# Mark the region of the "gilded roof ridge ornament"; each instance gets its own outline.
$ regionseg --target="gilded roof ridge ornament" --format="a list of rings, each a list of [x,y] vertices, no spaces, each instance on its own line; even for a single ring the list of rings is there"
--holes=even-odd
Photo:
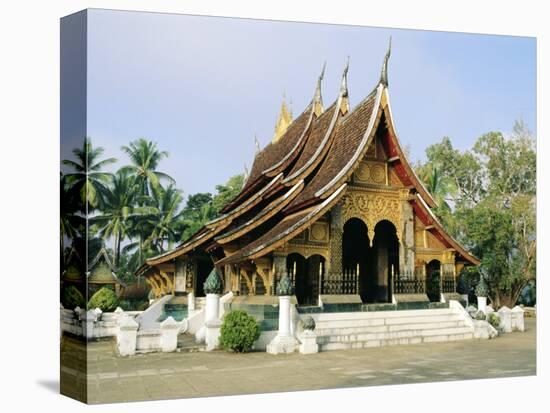
[[[379,83],[383,84],[384,86],[388,87],[388,63],[391,53],[391,39],[392,41],[391,35],[389,39],[389,44],[387,52],[384,58],[383,64],[381,72],[380,79]]]
[[[319,77],[318,78],[315,92],[313,100],[314,111],[316,116],[319,117],[324,111],[322,96],[321,84],[324,77],[326,66],[326,60],[323,65],[321,73]]]
[[[286,93],[287,92],[283,91],[283,100],[282,100],[280,112],[277,119],[274,132],[274,135],[272,139],[272,143],[276,143],[284,134],[289,126],[292,122],[292,112],[288,107],[286,103]]]
[[[340,110],[344,115],[349,111],[350,107],[349,103],[348,82],[347,78],[349,67],[350,58],[348,54],[346,65],[342,77],[340,89],[340,97],[342,100]]]

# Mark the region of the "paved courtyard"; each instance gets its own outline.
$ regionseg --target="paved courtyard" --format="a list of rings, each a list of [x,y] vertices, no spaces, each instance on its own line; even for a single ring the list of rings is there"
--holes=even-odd
[[[88,403],[105,403],[161,399],[258,393],[396,384],[534,375],[536,371],[536,324],[534,319],[526,319],[526,331],[502,335],[492,340],[472,340],[448,343],[398,346],[353,350],[325,352],[307,356],[296,354],[274,356],[264,353],[234,354],[221,351],[190,353],[153,353],[126,358],[116,357],[112,342],[91,342],[88,351]],[[84,386],[84,377],[76,377],[77,362],[83,365],[84,352],[74,339],[64,338],[63,345],[68,350],[61,371],[65,384],[64,393],[71,393]]]

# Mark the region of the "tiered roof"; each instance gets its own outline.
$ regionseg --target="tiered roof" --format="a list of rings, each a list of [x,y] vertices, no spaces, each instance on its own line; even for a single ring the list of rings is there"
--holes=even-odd
[[[258,258],[269,253],[294,237],[328,212],[341,198],[345,192],[346,184],[374,141],[380,122],[384,122],[386,133],[381,139],[388,157],[402,183],[412,191],[416,198],[412,202],[414,207],[436,231],[438,237],[447,247],[456,249],[461,260],[467,263],[478,264],[478,260],[470,254],[446,233],[429,208],[436,207],[435,201],[421,183],[405,156],[394,129],[388,93],[387,65],[390,54],[388,49],[378,85],[353,110],[349,110],[347,79],[348,64],[343,73],[338,98],[324,111],[321,95],[321,82],[324,70],[318,80],[313,99],[303,112],[273,141],[257,153],[249,175],[242,190],[222,211],[223,215],[212,221],[174,250],[146,261],[146,265],[156,265],[197,250],[216,252],[216,265],[220,265]],[[223,247],[232,242],[237,250],[224,257]]]

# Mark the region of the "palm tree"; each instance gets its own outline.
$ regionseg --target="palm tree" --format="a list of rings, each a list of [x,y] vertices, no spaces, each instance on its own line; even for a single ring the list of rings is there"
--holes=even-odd
[[[451,208],[447,202],[447,197],[455,190],[451,180],[445,178],[440,172],[440,170],[437,165],[431,164],[423,172],[421,176],[429,193],[433,196],[441,211],[450,211]]]
[[[63,164],[72,168],[74,172],[66,175],[66,182],[70,191],[77,193],[80,195],[82,210],[87,206],[92,209],[102,206],[103,196],[107,191],[107,187],[112,177],[112,173],[101,172],[101,169],[108,165],[117,162],[116,158],[110,158],[103,160],[98,160],[105,150],[101,147],[93,148],[91,138],[85,137],[82,148],[75,148],[73,151],[77,161],[69,160],[66,159],[62,161]]]
[[[105,240],[114,237],[114,254],[113,263],[116,267],[120,257],[121,247],[121,241],[129,235],[130,227],[130,219],[139,215],[145,213],[141,207],[136,207],[136,202],[138,195],[138,185],[135,177],[129,175],[127,171],[119,170],[113,177],[111,185],[105,194],[104,199],[103,206],[100,213],[90,219],[90,223],[97,227],[99,236]]]
[[[152,206],[155,212],[149,215],[145,218],[152,229],[149,236],[145,241],[146,245],[151,244],[153,248],[160,253],[164,253],[164,243],[167,242],[169,250],[175,241],[177,241],[177,230],[180,226],[182,212],[179,210],[183,199],[181,190],[177,189],[171,183],[165,190],[161,185],[155,190],[152,199]]]
[[[156,144],[143,138],[130,142],[129,146],[122,146],[121,148],[130,158],[132,164],[121,168],[136,176],[140,194],[147,197],[159,188],[161,178],[167,180],[171,183],[175,183],[174,179],[168,175],[162,172],[156,170],[160,161],[164,158],[168,156],[168,152],[158,150]]]
[[[61,253],[64,257],[65,249],[65,239],[73,240],[81,235],[84,231],[85,219],[78,213],[80,209],[81,204],[78,199],[75,199],[74,194],[69,191],[65,175],[61,174],[60,181],[60,231]]]

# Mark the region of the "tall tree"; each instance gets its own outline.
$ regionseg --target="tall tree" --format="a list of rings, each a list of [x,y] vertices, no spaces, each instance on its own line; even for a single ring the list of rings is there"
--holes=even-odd
[[[62,257],[64,257],[65,251],[65,240],[72,240],[82,235],[83,237],[85,221],[84,217],[80,214],[81,204],[79,195],[75,200],[74,192],[71,192],[68,188],[65,175],[61,174],[60,181],[60,233],[61,251]]]
[[[419,167],[419,174],[436,166],[442,175],[453,182],[454,188],[447,194],[452,210],[448,215],[443,214],[443,220],[452,230],[452,234],[482,260],[480,268],[469,270],[470,276],[478,279],[482,270],[489,283],[491,300],[498,306],[504,305],[512,306],[516,303],[520,293],[529,282],[534,282],[536,270],[536,154],[533,134],[521,123],[516,123],[513,134],[506,136],[499,132],[491,132],[479,137],[471,151],[461,152],[453,148],[449,138],[444,138],[441,142],[426,149],[428,161]]]
[[[103,206],[100,213],[90,219],[90,223],[96,226],[98,231],[98,236],[105,240],[112,238],[114,239],[114,253],[113,262],[115,266],[118,264],[121,250],[121,242],[129,235],[130,225],[130,219],[143,213],[142,208],[137,207],[137,199],[139,186],[134,176],[130,176],[126,170],[118,170],[112,179],[112,183],[105,194]]]
[[[181,218],[181,214],[180,207],[183,199],[181,190],[176,189],[173,185],[169,185],[166,189],[160,186],[154,191],[154,195],[152,199],[151,212],[145,218],[151,227],[151,231],[145,241],[147,245],[151,245],[154,249],[160,253],[165,252],[165,243],[167,243],[168,248],[171,249],[173,245],[178,239],[177,232]]]
[[[99,160],[105,149],[101,147],[94,148],[90,138],[85,137],[82,148],[75,148],[73,152],[76,158],[75,161],[66,159],[62,161],[63,165],[73,168],[74,172],[65,175],[69,190],[79,194],[81,201],[82,209],[84,209],[87,203],[90,210],[102,206],[103,198],[112,177],[112,173],[103,172],[102,169],[106,166],[116,162],[116,158],[108,158],[103,160]]]
[[[216,214],[212,205],[213,201],[213,196],[209,193],[196,193],[198,194],[189,195],[185,206],[181,213],[182,223],[181,228],[180,226],[181,239],[184,240],[188,238],[202,227],[207,222],[215,218]]]
[[[216,186],[216,190],[217,192],[212,201],[212,206],[216,214],[220,213],[221,209],[239,194],[243,186],[243,181],[244,177],[242,173],[241,175],[232,176],[225,184]]]
[[[142,138],[132,142],[127,146],[120,147],[130,158],[132,164],[121,168],[136,177],[139,188],[140,194],[144,196],[148,196],[152,195],[154,190],[158,189],[160,184],[160,180],[165,180],[171,183],[175,183],[174,179],[167,174],[157,170],[159,162],[164,158],[168,156],[168,152],[157,150],[157,144]]]

